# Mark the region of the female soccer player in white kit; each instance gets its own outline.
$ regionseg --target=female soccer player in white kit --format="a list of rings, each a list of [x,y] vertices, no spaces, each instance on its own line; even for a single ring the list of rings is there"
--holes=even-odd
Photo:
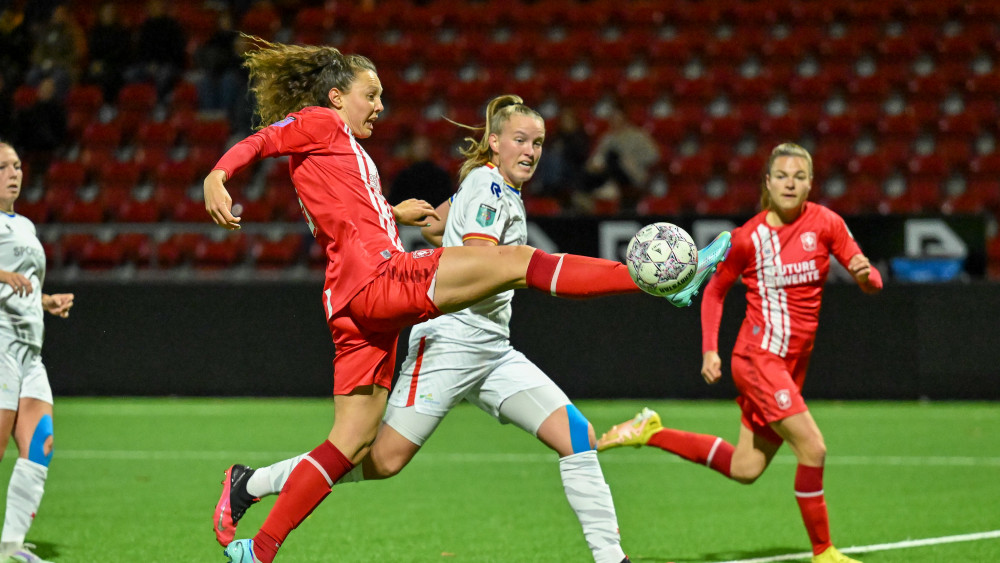
[[[622,548],[613,501],[594,450],[595,436],[591,425],[557,385],[508,341],[513,289],[484,300],[464,310],[442,316],[412,327],[408,355],[388,401],[384,422],[367,458],[337,483],[388,478],[398,473],[416,454],[448,412],[465,399],[503,423],[511,423],[532,434],[559,454],[559,469],[567,499],[578,518],[596,563],[621,563],[629,561]],[[542,152],[544,121],[536,111],[524,105],[520,96],[507,95],[494,98],[487,107],[485,133],[478,143],[471,139],[460,174],[460,190],[437,209],[442,222],[432,222],[424,230],[426,238],[441,246],[526,244],[527,238],[525,210],[520,186],[532,177]],[[217,538],[222,545],[228,545],[245,510],[262,496],[277,493],[301,456],[255,470],[238,464],[228,468],[214,521]]]
[[[10,144],[0,141],[0,273],[0,458],[13,434],[19,454],[9,483],[3,529],[0,535],[0,560],[27,563],[47,563],[32,552],[25,539],[41,501],[53,450],[53,399],[46,370],[41,360],[44,326],[43,311],[66,318],[73,303],[73,294],[44,294],[41,290],[45,275],[46,261],[44,250],[37,236],[34,224],[27,218],[14,212],[14,204],[21,191],[23,173],[19,156]]]

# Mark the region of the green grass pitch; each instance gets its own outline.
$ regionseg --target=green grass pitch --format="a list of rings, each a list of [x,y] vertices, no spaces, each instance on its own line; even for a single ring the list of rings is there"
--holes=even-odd
[[[258,466],[308,450],[324,439],[334,416],[331,400],[68,398],[56,400],[56,445],[44,500],[29,537],[40,555],[57,563],[225,561],[209,527],[223,470],[234,461]],[[408,468],[393,480],[339,486],[285,544],[279,562],[585,562],[591,559],[578,525],[563,495],[555,454],[515,428],[501,425],[465,404],[452,413]],[[835,544],[859,549],[855,556],[866,562],[1000,562],[1000,405],[993,403],[936,403],[812,402],[811,408],[826,438],[828,453],[825,486]],[[605,476],[613,491],[626,552],[637,562],[793,561],[789,556],[809,549],[792,492],[795,462],[786,447],[758,483],[745,487],[658,450],[628,448],[601,453]],[[732,402],[666,401],[582,401],[577,404],[599,433],[645,406],[658,409],[667,425],[736,439],[739,412]],[[242,537],[255,533],[274,498],[253,507],[241,524]],[[16,453],[12,446],[6,453],[0,474],[6,484]],[[951,541],[958,535],[986,533],[969,541]]]

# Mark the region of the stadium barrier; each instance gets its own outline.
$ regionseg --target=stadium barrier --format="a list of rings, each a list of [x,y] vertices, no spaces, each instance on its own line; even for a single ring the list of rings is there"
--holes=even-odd
[[[69,319],[48,318],[44,357],[56,396],[327,396],[331,388],[333,348],[323,316],[320,284],[312,281],[296,283],[51,283],[46,292],[74,291],[77,302]],[[867,296],[851,284],[834,282],[827,288],[817,341],[806,386],[808,398],[886,400],[1000,399],[1000,350],[995,312],[1000,310],[1000,285],[976,281],[968,283],[934,284],[889,283],[879,296]],[[707,386],[701,378],[699,306],[679,310],[660,300],[642,294],[583,302],[557,299],[532,291],[520,291],[515,298],[511,342],[557,381],[572,398],[731,398],[736,393],[728,376],[717,386]],[[737,284],[726,299],[720,342],[727,374],[729,353],[743,314],[742,288]],[[405,355],[405,334],[398,360]]]

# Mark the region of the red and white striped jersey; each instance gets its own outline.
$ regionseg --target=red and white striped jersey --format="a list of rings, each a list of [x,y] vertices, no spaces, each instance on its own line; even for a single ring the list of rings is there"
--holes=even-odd
[[[324,304],[328,318],[340,309],[385,267],[385,263],[394,253],[403,251],[391,205],[383,197],[379,174],[373,161],[354,137],[349,127],[333,109],[319,107],[307,107],[259,131],[237,144],[224,155],[215,168],[225,170],[229,177],[254,161],[264,158],[289,155],[289,170],[306,220],[317,241],[325,251],[328,260],[324,290]]]
[[[811,350],[817,328],[823,290],[829,271],[831,254],[845,267],[852,257],[861,251],[842,218],[832,210],[808,201],[801,216],[791,224],[773,228],[765,222],[766,212],[761,212],[732,232],[732,246],[728,256],[706,287],[702,304],[703,351],[718,350],[718,333],[725,295],[739,277],[746,287],[747,310],[738,338],[781,357]]]

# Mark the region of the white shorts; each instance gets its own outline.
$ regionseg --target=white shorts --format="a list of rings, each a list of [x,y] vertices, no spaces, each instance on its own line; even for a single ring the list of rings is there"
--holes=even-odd
[[[51,388],[49,383],[46,369],[41,360],[40,350],[21,342],[14,341],[0,340],[0,409],[17,411],[20,398],[33,398],[52,404],[53,400]]]
[[[467,342],[442,341],[431,335],[414,342],[389,398],[385,421],[414,443],[421,445],[449,411],[463,400],[467,400],[503,423],[511,422],[534,435],[546,417],[558,408],[570,404],[570,400],[546,374],[520,352],[512,348],[508,341],[496,339],[488,342]],[[531,391],[529,400],[517,402],[516,408],[504,409],[504,402],[514,394]]]

